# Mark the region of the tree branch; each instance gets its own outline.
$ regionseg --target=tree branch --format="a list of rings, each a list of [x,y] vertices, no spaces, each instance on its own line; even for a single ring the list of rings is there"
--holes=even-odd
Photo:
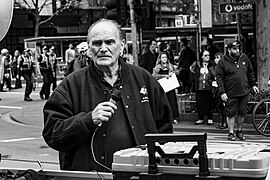
[[[40,22],[40,26],[41,25],[49,21],[54,17],[58,15],[58,14],[64,10],[69,8],[71,4],[71,1],[62,8],[58,10],[54,13],[48,18],[45,20]]]
[[[26,9],[30,9],[31,11],[31,6],[29,4],[26,0],[23,0],[23,1],[25,5],[24,7],[21,3],[20,3],[15,0],[14,2],[16,6],[17,5],[20,7],[18,8]]]
[[[44,7],[45,6],[50,4],[49,2],[47,5],[48,0],[45,0],[42,5],[38,8],[38,14],[41,12]]]

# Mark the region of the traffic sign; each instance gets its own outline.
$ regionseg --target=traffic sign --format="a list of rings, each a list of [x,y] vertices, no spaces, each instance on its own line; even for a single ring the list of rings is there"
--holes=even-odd
[[[232,3],[220,4],[219,6],[219,10],[221,14],[232,13],[238,13],[252,11],[253,9],[253,7],[254,3],[248,2],[244,2],[242,3]]]

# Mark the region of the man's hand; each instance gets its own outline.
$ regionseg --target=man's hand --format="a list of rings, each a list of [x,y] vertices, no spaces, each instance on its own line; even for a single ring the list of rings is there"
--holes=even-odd
[[[93,122],[97,125],[103,122],[108,122],[110,118],[111,118],[114,113],[114,112],[117,108],[117,107],[114,103],[110,102],[106,101],[108,102],[103,102],[97,105],[93,111],[92,112],[92,118]]]
[[[253,85],[253,90],[255,94],[259,93],[259,91],[258,87],[254,86]]]
[[[222,101],[227,102],[228,98],[226,93],[223,93],[221,96]]]

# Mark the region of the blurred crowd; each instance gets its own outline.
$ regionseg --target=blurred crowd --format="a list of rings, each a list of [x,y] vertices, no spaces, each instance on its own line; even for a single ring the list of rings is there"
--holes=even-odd
[[[194,125],[200,125],[205,123],[208,125],[213,125],[213,113],[218,111],[220,123],[216,127],[220,129],[229,129],[228,140],[234,141],[237,138],[244,141],[246,138],[242,132],[243,124],[247,110],[248,96],[250,92],[259,93],[256,83],[254,72],[253,63],[249,56],[244,53],[239,41],[233,40],[225,44],[225,52],[214,45],[213,40],[208,37],[206,44],[201,47],[199,52],[196,53],[190,46],[189,40],[185,37],[180,39],[181,47],[178,54],[173,53],[170,42],[163,44],[155,39],[149,40],[148,48],[143,53],[138,64],[145,69],[158,80],[162,78],[169,78],[174,74],[177,76],[179,87],[166,93],[172,109],[174,119],[174,123],[178,123],[180,118],[177,103],[176,93],[180,94],[195,93],[196,106],[198,117]]]

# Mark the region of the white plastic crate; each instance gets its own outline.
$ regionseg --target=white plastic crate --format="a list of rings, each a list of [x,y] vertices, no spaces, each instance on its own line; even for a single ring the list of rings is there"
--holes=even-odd
[[[270,159],[270,147],[262,144],[250,144],[246,143],[240,144],[215,143],[207,142],[207,152],[210,175],[215,176],[230,177],[253,178],[261,178],[266,177],[268,170]],[[147,149],[143,150],[139,148],[131,148],[115,152],[112,167],[115,172],[148,172],[148,156]],[[199,171],[199,166],[198,153],[196,153],[192,159],[162,159],[159,154],[156,154],[158,168],[159,172],[166,174],[187,175],[197,175]],[[166,154],[171,153],[188,153],[194,145],[198,144],[194,142],[170,142],[163,145],[160,145]]]

